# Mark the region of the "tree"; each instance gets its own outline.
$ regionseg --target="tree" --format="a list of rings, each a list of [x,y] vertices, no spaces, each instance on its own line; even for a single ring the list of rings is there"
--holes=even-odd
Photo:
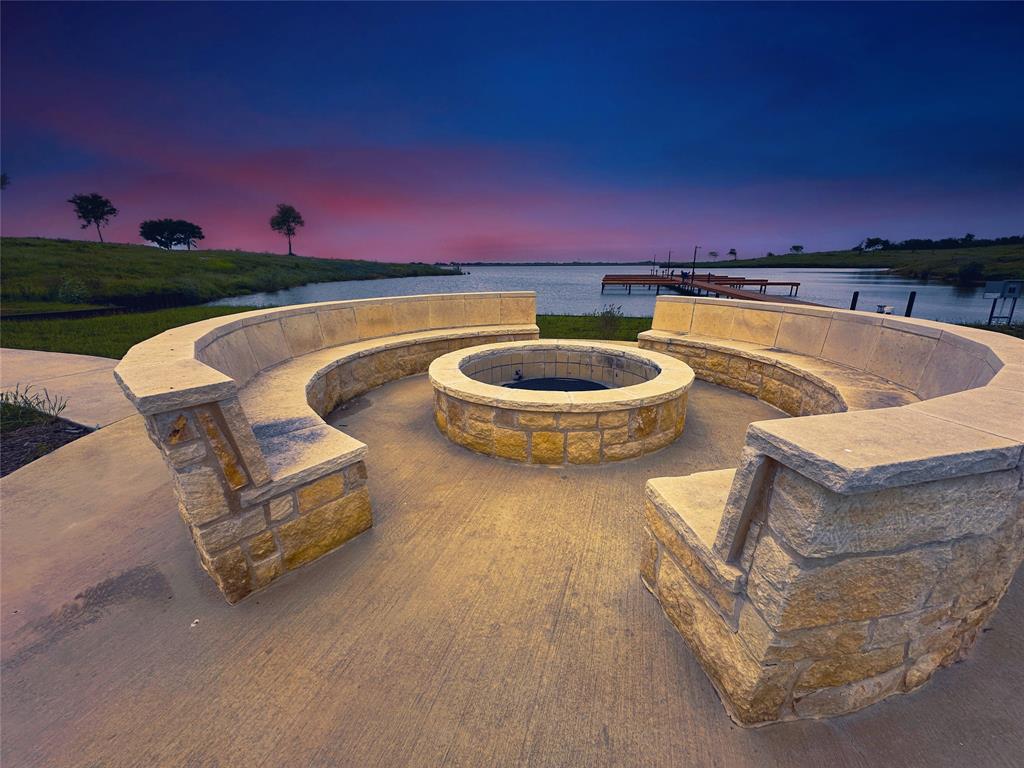
[[[712,250],[708,252],[708,256],[713,260],[717,260],[719,256],[719,252],[715,250]]]
[[[142,238],[147,241],[169,250],[176,246],[185,246],[189,251],[197,240],[205,239],[201,227],[188,221],[165,218],[156,220],[148,220],[141,223],[139,233]]]
[[[728,255],[733,257],[733,260],[737,260],[738,256],[737,251],[734,247],[728,250]]]
[[[176,223],[178,229],[179,245],[184,244],[187,250],[191,250],[197,241],[204,239],[205,236],[201,227],[188,221],[178,220]]]
[[[67,202],[73,205],[77,217],[82,221],[81,228],[84,229],[95,225],[100,242],[104,242],[102,236],[101,227],[107,225],[110,219],[118,214],[118,210],[112,204],[110,200],[96,193],[89,194],[75,194]]]
[[[10,178],[6,172],[0,172],[0,190],[6,189],[10,182]]]
[[[805,247],[801,245],[790,245],[790,252],[797,254],[802,253]]]
[[[274,231],[286,236],[288,241],[288,255],[293,255],[292,248],[292,238],[296,233],[298,228],[304,226],[304,221],[301,215],[293,205],[281,203],[277,205],[276,213],[270,218],[270,226]]]

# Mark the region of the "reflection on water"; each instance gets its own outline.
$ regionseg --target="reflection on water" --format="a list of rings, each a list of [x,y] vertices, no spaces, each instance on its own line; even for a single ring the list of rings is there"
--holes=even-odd
[[[468,267],[469,274],[458,276],[423,277],[311,284],[278,292],[260,293],[220,300],[214,304],[269,306],[332,300],[448,292],[533,290],[537,292],[538,312],[544,314],[583,314],[600,310],[606,304],[620,305],[625,315],[648,316],[653,313],[655,292],[636,288],[629,295],[622,289],[613,289],[601,295],[600,278],[608,272],[646,274],[649,268],[614,266],[495,267]],[[880,304],[892,306],[894,315],[903,315],[911,291],[918,291],[912,315],[923,318],[950,321],[987,319],[991,301],[983,298],[981,288],[967,288],[888,275],[881,270],[851,269],[731,269],[724,262],[714,272],[743,277],[800,281],[799,299],[839,308],[848,308],[854,291],[860,291],[858,309],[873,311]],[[786,287],[772,287],[771,291],[786,295]]]

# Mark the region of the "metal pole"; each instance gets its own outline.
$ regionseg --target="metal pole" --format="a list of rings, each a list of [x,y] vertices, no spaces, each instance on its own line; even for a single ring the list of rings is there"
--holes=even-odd
[[[908,302],[905,313],[905,317],[911,317],[912,312],[914,305],[916,297],[916,291],[911,291],[909,297]]]
[[[700,246],[695,245],[694,248],[692,265],[691,274],[691,287],[695,279],[695,272],[696,266],[697,252]]]
[[[996,307],[997,298],[994,298],[992,304],[988,320],[987,325],[991,326]]]
[[[854,291],[852,297],[850,308],[850,310],[856,310],[859,296],[859,291]]]

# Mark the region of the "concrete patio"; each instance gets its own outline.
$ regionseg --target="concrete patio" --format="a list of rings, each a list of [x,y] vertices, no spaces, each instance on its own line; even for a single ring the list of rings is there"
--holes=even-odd
[[[643,486],[647,478],[733,466],[748,422],[783,416],[755,399],[699,381],[692,388],[686,431],[676,444],[642,459],[598,467],[543,468],[502,462],[452,446],[433,426],[428,379],[418,375],[375,389],[334,414],[333,423],[372,446],[367,460],[376,525],[337,551],[236,606],[229,606],[199,565],[159,454],[136,416],[125,418],[3,479],[3,749],[7,765],[117,766],[142,765],[710,765],[733,766],[1016,765],[1023,750],[1024,592],[1015,582],[971,657],[910,696],[895,697],[851,716],[744,730],[731,722],[698,662],[639,581],[636,556],[643,543]]]

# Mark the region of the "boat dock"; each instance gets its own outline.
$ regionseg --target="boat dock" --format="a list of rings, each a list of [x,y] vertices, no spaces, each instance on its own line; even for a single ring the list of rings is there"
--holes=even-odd
[[[630,295],[633,287],[652,289],[659,295],[663,288],[691,295],[710,295],[754,301],[762,301],[817,306],[816,304],[795,298],[799,291],[800,281],[776,281],[711,274],[682,275],[660,274],[607,274],[602,278],[601,289],[602,294],[607,288],[618,287],[625,288]],[[788,286],[789,294],[785,296],[766,293],[769,286]]]

